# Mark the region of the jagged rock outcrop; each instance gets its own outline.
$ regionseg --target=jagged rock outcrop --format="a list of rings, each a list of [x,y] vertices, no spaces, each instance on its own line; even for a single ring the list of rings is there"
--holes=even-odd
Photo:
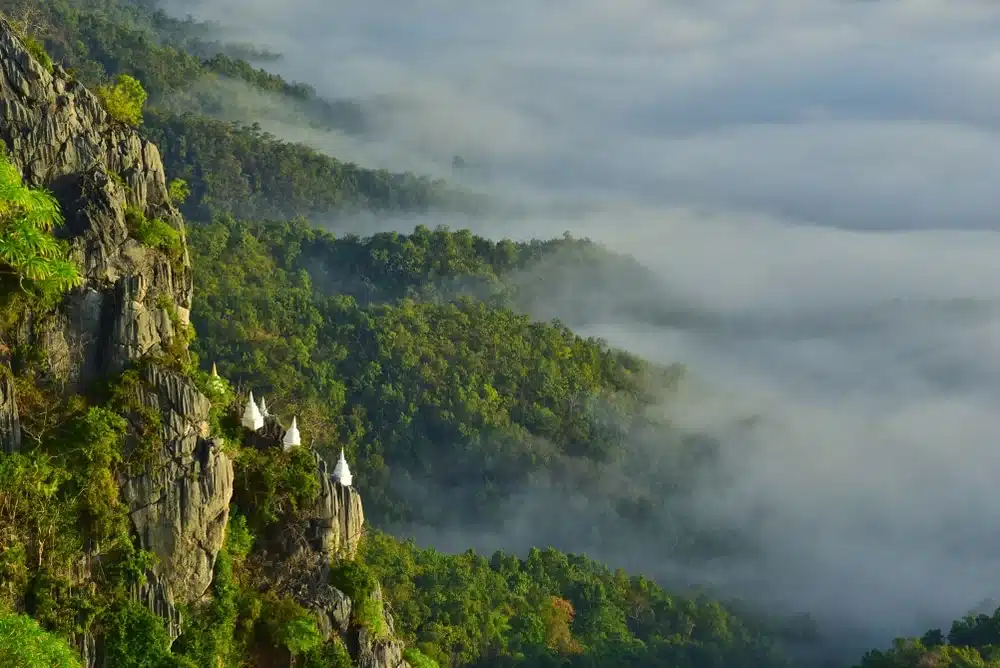
[[[150,466],[140,475],[126,479],[122,486],[123,497],[127,500],[133,525],[144,548],[156,554],[159,560],[140,597],[168,621],[173,638],[180,632],[174,608],[175,602],[190,603],[202,597],[211,584],[216,557],[223,544],[234,480],[233,462],[221,449],[221,442],[208,437],[209,402],[183,375],[152,365],[145,367],[137,392],[139,401],[163,417],[163,445]]]
[[[360,494],[351,486],[344,486],[335,480],[326,461],[315,451],[311,451],[315,461],[317,478],[320,484],[319,494],[314,508],[308,514],[308,525],[304,531],[305,542],[299,541],[294,544],[286,544],[281,548],[289,558],[294,557],[302,548],[317,552],[327,564],[334,558],[354,558],[363,532],[364,517]],[[287,428],[274,416],[267,416],[262,428],[254,432],[247,431],[245,443],[259,449],[283,448],[282,440]]]
[[[323,637],[341,636],[359,668],[409,668],[403,657],[404,644],[396,638],[391,614],[387,611],[379,586],[372,595],[381,611],[387,627],[377,634],[357,624],[351,615],[355,604],[345,593],[330,585],[330,565],[338,561],[355,558],[363,529],[364,519],[361,498],[353,486],[344,486],[334,479],[326,462],[317,452],[311,451],[320,488],[315,506],[307,514],[305,527],[277,526],[271,544],[277,549],[272,566],[272,582],[279,583],[275,593],[290,596],[315,614]],[[246,433],[246,444],[260,449],[281,448],[285,429],[277,417],[269,416],[260,430]]]
[[[393,618],[391,614],[386,608],[380,586],[376,586],[373,596],[382,610],[382,614],[387,628],[383,634],[377,635],[369,629],[363,627],[355,629],[353,638],[355,665],[359,668],[408,668],[409,664],[403,658],[404,644],[396,638]]]
[[[55,319],[29,319],[21,325],[21,337],[45,345],[51,372],[82,385],[99,376],[120,370],[127,362],[164,349],[174,335],[170,310],[182,323],[188,322],[193,282],[186,247],[181,257],[173,261],[164,253],[145,246],[130,236],[125,214],[128,208],[169,224],[183,236],[183,220],[169,198],[158,149],[132,129],[110,118],[94,95],[57,66],[51,74],[29,55],[7,21],[0,17],[0,137],[28,185],[49,187],[63,206],[67,224],[63,233],[69,237],[74,257],[83,269],[85,284],[66,298]]]
[[[233,463],[208,432],[209,402],[187,377],[150,362],[159,354],[176,348],[177,326],[187,326],[192,295],[192,281],[182,219],[170,201],[158,150],[133,130],[111,119],[94,95],[56,66],[50,74],[29,55],[7,22],[0,17],[0,137],[28,185],[52,189],[67,216],[64,234],[84,275],[83,285],[69,294],[52,314],[26,314],[15,331],[15,341],[42,351],[48,374],[66,388],[81,390],[96,379],[116,373],[141,360],[140,377],[131,397],[138,405],[153,409],[163,422],[160,437],[150,441],[140,425],[144,417],[135,411],[129,447],[151,451],[143,469],[121,479],[121,494],[140,544],[158,557],[147,582],[132,593],[135,599],[164,619],[172,639],[180,633],[179,605],[201,600],[211,584],[215,560],[222,547],[234,482]],[[273,555],[288,574],[286,592],[316,614],[323,634],[344,637],[361,668],[406,668],[401,643],[394,638],[391,615],[385,614],[389,634],[374,634],[352,621],[353,601],[328,583],[332,560],[355,557],[364,522],[360,494],[334,480],[325,461],[313,452],[321,489],[315,506],[298,528],[295,541],[284,543]],[[183,252],[173,256],[141,244],[129,227],[127,213],[164,221],[179,232]],[[0,372],[0,447],[7,452],[18,447],[19,427],[15,391],[10,376]],[[87,667],[104,666],[102,639],[84,630],[78,637],[78,647]],[[280,447],[285,428],[272,419],[252,440],[260,447]]]
[[[351,486],[345,486],[334,480],[325,461],[317,453],[313,453],[317,464],[317,473],[321,486],[314,516],[310,523],[310,540],[313,548],[329,559],[334,557],[353,558],[356,554],[363,530],[364,517],[360,494]]]
[[[31,57],[7,21],[0,17],[0,138],[29,186],[49,188],[60,202],[67,222],[62,230],[83,273],[83,285],[66,296],[54,313],[27,313],[15,332],[15,340],[43,352],[48,374],[69,388],[84,389],[95,379],[122,371],[129,364],[176,348],[177,326],[187,326],[192,295],[192,278],[181,216],[170,200],[158,149],[132,129],[110,118],[97,98],[58,66],[50,73]],[[222,545],[233,488],[233,463],[207,434],[209,402],[187,377],[146,363],[136,399],[162,416],[162,444],[157,443],[146,469],[120,482],[138,540],[159,558],[149,581],[134,596],[166,621],[173,638],[180,632],[176,605],[198,599],[210,586],[214,562]],[[180,234],[181,252],[172,254],[143,245],[130,231],[127,214],[165,221]],[[12,385],[0,376],[0,437],[6,450],[16,443],[17,415]],[[97,662],[94,638],[84,637],[81,647],[90,666]],[[137,430],[133,435],[133,447],[151,446],[140,442]]]
[[[12,372],[8,364],[4,363],[0,365],[0,452],[9,453],[20,450],[21,434],[13,381]]]

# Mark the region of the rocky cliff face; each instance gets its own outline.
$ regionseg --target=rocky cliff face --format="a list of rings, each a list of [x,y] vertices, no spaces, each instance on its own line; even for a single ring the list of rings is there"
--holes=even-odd
[[[233,463],[208,432],[209,402],[186,376],[150,362],[160,353],[175,347],[176,327],[187,325],[192,295],[192,277],[187,251],[174,260],[130,236],[125,211],[135,210],[168,223],[183,236],[183,220],[170,202],[158,150],[137,133],[109,118],[95,97],[57,66],[51,74],[31,58],[7,22],[0,17],[0,137],[28,184],[50,188],[59,200],[67,220],[64,233],[84,274],[84,284],[66,297],[53,313],[30,314],[18,325],[15,340],[42,352],[47,373],[70,391],[83,390],[95,380],[121,371],[134,362],[142,361],[132,399],[161,417],[162,429],[151,461],[143,471],[118,481],[139,543],[159,558],[146,582],[133,596],[165,620],[172,639],[182,629],[178,606],[202,600],[211,584],[215,562],[223,543],[234,482]],[[335,482],[324,460],[314,453],[320,492],[315,506],[290,542],[278,539],[271,587],[315,611],[324,635],[344,637],[357,665],[367,668],[406,668],[401,643],[393,637],[391,616],[385,615],[390,634],[374,635],[352,622],[352,600],[329,584],[330,562],[356,555],[364,521],[361,498],[355,489]],[[6,352],[0,345],[0,453],[17,450],[21,441],[17,403]],[[247,435],[253,447],[281,447],[282,425],[271,418],[262,431]],[[101,639],[84,633],[77,644],[88,668],[103,667]],[[142,447],[138,416],[131,432],[132,447]]]
[[[9,453],[19,449],[21,436],[14,386],[10,368],[4,363],[0,368],[0,452]]]
[[[317,464],[317,475],[321,484],[320,494],[310,528],[309,534],[312,548],[324,555],[327,562],[332,558],[353,558],[357,552],[359,542],[362,534],[364,518],[360,495],[353,487],[345,486],[334,480],[325,461],[314,453]]]
[[[338,634],[343,639],[356,665],[362,668],[409,668],[403,657],[404,644],[395,637],[393,618],[386,608],[380,588],[376,588],[374,596],[387,627],[383,633],[376,634],[356,623],[352,616],[355,602],[342,592],[329,584],[331,564],[355,558],[363,530],[364,517],[360,495],[353,486],[344,486],[334,479],[325,460],[313,450],[316,475],[321,486],[315,506],[304,514],[307,518],[302,526],[283,524],[276,527],[269,542],[275,553],[268,567],[277,593],[291,597],[316,614],[321,632],[326,639]],[[286,430],[278,419],[268,416],[263,428],[255,432],[246,431],[247,446],[261,449],[280,448]]]
[[[82,287],[67,295],[54,313],[30,314],[19,324],[15,339],[43,352],[48,374],[71,389],[82,389],[98,378],[119,372],[131,362],[165,351],[177,335],[176,325],[187,325],[192,293],[192,276],[185,244],[181,257],[173,259],[131,237],[125,216],[128,208],[166,222],[184,236],[183,219],[170,201],[158,149],[133,130],[108,117],[98,99],[57,66],[50,74],[27,53],[9,24],[0,17],[0,137],[28,185],[49,187],[60,201],[67,223],[64,231],[85,278]],[[135,596],[167,621],[172,638],[179,634],[177,603],[193,601],[203,595],[210,585],[214,563],[222,544],[233,487],[233,464],[207,433],[209,402],[187,377],[146,364],[135,399],[162,415],[162,443],[144,473],[121,481],[122,498],[129,506],[133,527],[143,546],[159,557],[148,583]],[[19,429],[14,387],[0,367],[0,441],[4,450],[17,449]],[[83,649],[94,646],[91,638],[83,640]]]
[[[191,603],[203,596],[211,584],[216,557],[223,544],[234,480],[233,462],[221,450],[221,441],[207,439],[210,403],[183,375],[151,365],[145,368],[137,392],[139,401],[162,415],[164,443],[153,464],[137,476],[123,480],[122,492],[129,505],[130,517],[143,547],[159,556],[159,561],[139,597],[168,621],[168,630],[173,638],[180,634],[179,622],[174,602]]]
[[[164,221],[183,234],[183,220],[170,201],[158,149],[131,129],[110,118],[97,98],[58,67],[50,74],[28,55],[8,23],[0,17],[0,137],[28,185],[49,187],[62,203],[73,254],[83,268],[85,284],[66,299],[55,318],[22,322],[22,336],[44,343],[52,372],[82,385],[99,376],[119,370],[128,362],[163,349],[175,335],[168,303],[174,307],[181,322],[187,323],[192,295],[192,277],[186,249],[178,262],[130,237],[125,215],[129,207]]]

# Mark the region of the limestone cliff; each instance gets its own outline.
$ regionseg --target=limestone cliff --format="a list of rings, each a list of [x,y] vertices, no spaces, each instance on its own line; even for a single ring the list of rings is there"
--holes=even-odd
[[[135,379],[129,395],[133,403],[156,414],[163,425],[145,469],[118,480],[138,542],[158,557],[145,583],[132,594],[164,620],[172,639],[181,633],[180,605],[201,602],[210,590],[216,558],[222,547],[234,485],[234,464],[209,432],[209,401],[186,376],[156,363],[159,354],[178,349],[177,328],[187,326],[192,296],[192,277],[181,216],[170,201],[158,150],[132,129],[110,119],[97,98],[57,66],[50,73],[33,60],[7,22],[0,17],[0,138],[29,185],[49,188],[61,203],[67,223],[63,232],[84,275],[84,285],[68,294],[52,313],[26,313],[15,329],[13,342],[41,351],[46,374],[69,392],[86,390],[94,381],[131,368]],[[315,613],[324,636],[340,635],[357,665],[366,668],[406,668],[402,643],[394,638],[391,615],[384,611],[380,591],[375,592],[387,626],[376,635],[353,620],[354,601],[330,584],[331,562],[356,555],[364,521],[361,499],[355,488],[337,483],[324,460],[313,452],[319,491],[315,504],[294,527],[280,527],[263,556],[266,577],[261,587],[292,597]],[[17,450],[21,441],[17,401],[6,350],[0,344],[0,453]],[[179,232],[184,252],[178,258],[144,245],[129,232],[127,210],[164,221]],[[251,447],[280,447],[284,426],[270,418],[263,430],[246,434]],[[101,639],[85,632],[77,642],[88,668],[103,666]],[[130,448],[149,446],[141,410],[131,412]]]
[[[163,422],[163,447],[151,466],[138,476],[125,479],[122,484],[123,498],[127,500],[133,525],[143,546],[157,555],[160,559],[148,583],[139,596],[167,619],[171,637],[180,633],[174,602],[192,603],[202,597],[211,585],[215,560],[223,544],[234,480],[233,462],[221,450],[221,442],[208,439],[209,402],[183,375],[152,365],[145,367],[137,392],[140,403],[156,410]]]
[[[314,453],[317,465],[317,473],[320,483],[320,491],[308,534],[311,547],[322,554],[327,561],[333,558],[353,558],[356,554],[363,529],[364,518],[360,495],[352,486],[345,486],[336,481],[330,473],[327,463],[319,455]]]
[[[377,633],[359,624],[352,614],[357,602],[330,584],[331,564],[355,558],[363,530],[364,518],[361,497],[354,487],[340,484],[331,473],[325,460],[317,452],[311,451],[320,488],[314,506],[303,513],[304,520],[289,520],[274,527],[262,556],[265,569],[269,571],[269,585],[279,594],[289,596],[316,614],[321,632],[326,639],[336,634],[342,638],[357,666],[364,668],[409,668],[403,657],[403,643],[396,638],[393,619],[383,599],[380,587],[376,587],[373,597],[386,626]],[[276,417],[266,418],[263,428],[256,431],[245,430],[246,446],[261,449],[281,449],[285,428]],[[274,657],[269,657],[269,666],[276,665]]]
[[[52,372],[82,385],[99,376],[120,370],[126,363],[164,348],[174,336],[171,305],[182,323],[187,323],[192,295],[192,278],[186,248],[180,261],[172,262],[167,256],[130,237],[125,214],[129,207],[164,221],[183,234],[183,220],[170,201],[158,149],[133,130],[110,118],[96,97],[57,66],[50,74],[29,55],[8,23],[0,17],[0,136],[27,184],[51,188],[63,207],[74,257],[83,268],[85,284],[66,299],[55,319],[35,319],[22,323],[22,335],[45,343]]]
[[[10,368],[4,363],[0,368],[0,452],[8,453],[19,449],[21,436],[14,387]]]
[[[192,279],[181,216],[170,201],[158,149],[132,129],[110,118],[97,98],[57,66],[50,74],[31,57],[8,23],[0,17],[0,137],[28,185],[50,188],[61,204],[67,223],[63,231],[84,274],[83,285],[66,296],[54,313],[27,313],[16,329],[15,340],[42,352],[47,373],[71,391],[84,389],[96,379],[117,373],[136,360],[154,358],[175,342],[176,328],[187,324],[192,295]],[[162,443],[144,473],[120,481],[123,500],[128,504],[133,527],[143,547],[159,557],[148,582],[135,596],[167,621],[171,636],[179,634],[177,603],[193,601],[203,595],[210,585],[215,559],[221,548],[233,486],[233,463],[208,436],[208,401],[185,376],[147,363],[135,392],[138,403],[157,409],[162,418]],[[184,252],[172,258],[131,237],[125,214],[128,209],[165,222],[179,232]],[[0,367],[0,439],[5,450],[17,449],[19,428],[15,390]],[[94,643],[85,638],[84,649]]]

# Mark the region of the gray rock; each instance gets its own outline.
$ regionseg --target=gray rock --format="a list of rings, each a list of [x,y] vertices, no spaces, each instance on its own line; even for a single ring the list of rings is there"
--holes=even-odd
[[[169,200],[162,163],[156,148],[134,130],[111,119],[95,96],[56,67],[52,75],[30,57],[6,21],[0,17],[0,136],[29,185],[50,188],[62,205],[67,221],[63,231],[86,279],[83,286],[66,297],[57,314],[43,325],[33,318],[23,329],[30,343],[40,344],[49,354],[50,372],[82,386],[98,376],[120,370],[128,362],[165,348],[176,332],[160,297],[165,295],[183,323],[187,321],[192,295],[192,279],[186,244],[180,260],[172,262],[164,252],[146,247],[129,236],[125,212],[132,207],[151,219],[157,217],[178,230],[184,240],[183,218]]]
[[[4,363],[0,365],[0,452],[11,453],[20,449],[21,439],[21,432],[15,396],[12,372],[8,364]]]
[[[317,475],[322,483],[314,517],[310,522],[310,539],[314,549],[320,552],[329,560],[336,557],[352,558],[356,555],[363,529],[364,517],[360,494],[352,487],[346,487],[335,481],[329,472],[328,466],[318,453],[314,453],[317,464]]]
[[[403,655],[404,643],[392,637],[375,637],[365,629],[359,630],[358,651],[355,661],[357,668],[408,668],[409,664],[404,660]]]
[[[358,668],[409,668],[409,664],[403,659],[404,643],[396,638],[393,620],[391,614],[387,611],[380,587],[376,587],[373,596],[383,608],[383,616],[388,627],[387,633],[381,636],[377,636],[364,628],[357,628],[356,633],[356,652],[355,663]]]
[[[180,627],[174,623],[174,603],[193,603],[205,594],[211,583],[216,558],[223,544],[234,480],[233,461],[221,450],[219,441],[207,439],[210,404],[189,379],[177,373],[150,364],[145,370],[138,397],[143,404],[157,409],[163,420],[163,448],[151,464],[140,474],[122,481],[122,494],[129,506],[130,516],[143,548],[152,551],[158,558],[146,590],[140,596],[173,626],[171,636],[176,637]]]
[[[65,236],[85,278],[82,286],[68,295],[53,313],[30,314],[17,326],[16,341],[37,347],[45,354],[48,375],[71,391],[87,387],[94,379],[121,371],[130,363],[165,350],[176,335],[175,320],[186,325],[192,298],[192,278],[181,215],[169,201],[163,167],[157,149],[132,129],[110,118],[97,98],[57,66],[50,74],[27,53],[8,22],[0,17],[0,137],[29,185],[49,188],[61,204],[67,223],[58,233]],[[163,416],[163,445],[143,472],[121,481],[121,491],[140,543],[159,558],[146,584],[133,595],[165,620],[172,638],[180,632],[176,604],[192,602],[203,596],[210,585],[216,556],[221,548],[233,486],[233,464],[207,432],[209,402],[184,376],[152,365],[146,367],[137,399]],[[130,209],[161,220],[178,230],[183,247],[179,258],[172,260],[162,251],[145,246],[130,236],[125,213]],[[11,382],[0,377],[0,435],[5,451],[17,446],[18,433],[16,403]],[[80,644],[90,666],[98,661],[100,641],[84,634]]]

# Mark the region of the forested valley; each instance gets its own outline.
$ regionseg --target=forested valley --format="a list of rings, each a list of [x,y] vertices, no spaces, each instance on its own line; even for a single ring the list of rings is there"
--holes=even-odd
[[[315,126],[363,132],[366,110],[349,100],[325,100],[307,85],[288,81],[253,65],[274,55],[219,41],[210,25],[170,18],[153,0],[0,0],[0,11],[36,62],[93,90],[109,115],[159,148],[171,202],[126,210],[129,237],[194,284],[187,324],[181,278],[154,299],[169,317],[155,327],[175,333],[156,355],[106,374],[78,393],[52,377],[42,351],[51,340],[21,336],[25,327],[41,328],[64,296],[89,280],[62,232],[78,218],[57,201],[62,186],[36,187],[17,166],[27,161],[10,141],[0,162],[1,371],[16,397],[20,447],[0,454],[0,666],[87,666],[81,646],[113,667],[369,666],[353,643],[327,631],[290,585],[305,562],[301,552],[279,564],[283,533],[308,524],[307,512],[321,495],[312,452],[332,463],[343,450],[365,505],[366,528],[354,559],[334,562],[328,582],[353,600],[349,624],[359,638],[397,638],[413,668],[542,666],[825,667],[891,668],[1000,666],[1000,613],[974,615],[858,657],[837,652],[809,618],[772,615],[722,593],[630,572],[543,544],[523,551],[445,553],[416,543],[406,528],[487,527],[504,522],[504,510],[529,479],[544,479],[556,498],[584,488],[602,497],[602,528],[621,524],[663,534],[675,548],[670,559],[696,561],[744,547],[680,517],[670,526],[659,525],[660,509],[684,498],[695,472],[712,461],[717,443],[677,427],[657,408],[670,403],[688,376],[683,364],[656,364],[575,332],[545,298],[552,286],[570,282],[580,287],[561,306],[567,314],[585,310],[588,286],[657,289],[647,269],[633,259],[573,235],[525,242],[490,238],[433,224],[435,213],[475,213],[489,206],[488,198],[441,180],[365,168],[214,114],[234,80],[284,101]],[[157,457],[163,418],[137,395],[158,373],[187,378],[212,403],[205,420],[233,463],[233,489],[217,558],[201,569],[210,589],[163,618],[135,597],[154,562],[137,535],[124,494]],[[251,389],[281,415],[296,416],[304,448],[260,450],[241,437],[238,416]],[[412,231],[341,234],[335,223],[355,213],[420,215]],[[643,482],[601,487],[608,468]],[[134,200],[135,181],[100,185]],[[643,458],[652,441],[661,454],[652,477]],[[171,223],[175,205],[184,223]]]

